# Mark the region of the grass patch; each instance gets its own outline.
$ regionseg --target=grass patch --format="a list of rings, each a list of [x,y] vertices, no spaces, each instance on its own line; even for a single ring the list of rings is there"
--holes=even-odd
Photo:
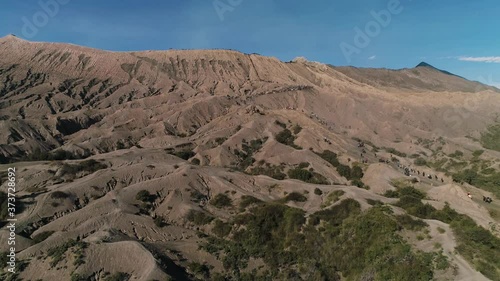
[[[337,190],[330,192],[327,196],[325,202],[322,204],[321,205],[322,208],[329,206],[334,203],[335,203],[341,199],[339,198],[345,194],[346,193],[342,190]]]
[[[480,141],[483,147],[489,149],[493,150],[500,151],[500,124],[496,125],[494,125],[489,127],[486,132],[481,135],[481,137]]]
[[[51,257],[51,261],[50,264],[52,268],[58,265],[66,256],[66,252],[70,249],[74,249],[74,253],[76,254],[75,261],[76,265],[82,264],[83,254],[83,249],[87,248],[87,243],[81,241],[77,241],[70,239],[62,245],[49,249],[47,253],[48,257]]]

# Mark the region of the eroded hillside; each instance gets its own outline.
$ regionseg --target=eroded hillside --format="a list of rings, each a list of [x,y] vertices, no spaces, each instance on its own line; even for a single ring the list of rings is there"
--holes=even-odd
[[[22,267],[12,280],[246,280],[496,280],[500,274],[498,226],[500,215],[498,180],[500,153],[497,149],[500,90],[472,82],[425,65],[399,71],[341,68],[301,60],[285,63],[277,59],[225,50],[188,51],[110,52],[63,44],[29,42],[10,36],[0,39],[0,148],[1,172],[15,166],[18,177],[18,197],[24,207],[19,210],[18,249]],[[483,202],[482,197],[493,197],[493,203]],[[9,234],[2,230],[1,240]]]

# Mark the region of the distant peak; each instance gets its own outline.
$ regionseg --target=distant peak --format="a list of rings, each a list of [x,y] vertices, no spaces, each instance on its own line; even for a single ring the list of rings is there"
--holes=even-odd
[[[440,72],[444,74],[458,77],[462,78],[464,77],[459,76],[447,71],[443,70],[442,70],[431,65],[425,62],[420,62],[416,67],[416,68],[421,67],[426,67]]]
[[[423,62],[419,63],[416,67],[426,67],[435,68],[435,67],[425,62]]]
[[[18,37],[14,34],[9,34],[5,36],[6,37],[0,38],[0,39],[9,40],[22,40],[22,39]]]

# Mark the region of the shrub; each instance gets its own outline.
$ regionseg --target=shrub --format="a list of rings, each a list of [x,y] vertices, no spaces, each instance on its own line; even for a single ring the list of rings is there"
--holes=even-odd
[[[308,183],[317,184],[328,184],[328,180],[323,175],[303,169],[299,168],[289,169],[288,174],[289,178],[294,179],[300,180]]]
[[[216,207],[217,208],[223,208],[232,206],[232,199],[227,195],[222,193],[218,193],[214,198],[210,200],[210,204]]]
[[[294,168],[296,169],[291,169],[288,171],[288,175],[291,179],[295,179],[307,182],[311,179],[312,179],[313,175],[310,171],[304,169],[298,168]]]
[[[407,154],[399,151],[393,148],[386,148],[388,147],[384,148],[384,150],[385,150],[389,153],[393,154],[400,157],[407,157]]]
[[[154,222],[157,227],[161,228],[167,225],[163,217],[161,216],[157,216],[154,218]]]
[[[341,164],[340,163],[337,167],[337,172],[342,176],[349,180],[352,178],[351,175],[351,168],[349,166]]]
[[[208,278],[210,274],[210,270],[208,266],[206,264],[202,264],[194,262],[193,262],[188,265],[189,270],[195,274],[196,275],[198,275]]]
[[[296,124],[293,128],[293,133],[296,135],[300,133],[302,129],[302,128],[301,126],[297,124],[297,126]]]
[[[200,203],[202,200],[206,200],[209,198],[206,195],[198,191],[198,190],[195,189],[190,192],[190,194],[191,200],[196,203]]]
[[[493,150],[500,151],[500,124],[498,125],[494,125],[489,127],[487,131],[481,135],[481,143],[483,146],[485,148]]]
[[[152,195],[149,191],[145,190],[142,190],[137,193],[135,199],[144,202],[150,202],[150,203],[154,201],[155,200],[155,196]]]
[[[289,129],[285,129],[284,130],[277,134],[275,138],[276,140],[277,141],[285,145],[291,146],[292,147],[296,149],[300,149],[300,147],[296,146],[294,143],[294,142],[296,138]]]
[[[358,166],[354,166],[351,170],[350,175],[352,179],[359,179],[363,178],[364,174],[362,168]]]
[[[284,129],[286,129],[286,124],[278,120],[276,120],[275,123],[276,124]]]
[[[177,151],[172,154],[173,155],[180,158],[184,160],[187,160],[196,155],[196,153],[190,150],[184,150],[180,151]]]
[[[336,167],[341,163],[339,163],[337,154],[329,150],[326,150],[321,153],[315,153],[319,156],[326,161],[331,164],[335,167]]]
[[[55,191],[51,193],[50,196],[53,199],[65,199],[69,197],[69,194],[66,193],[61,191]]]
[[[379,200],[369,199],[370,198],[366,199],[367,203],[373,206],[382,206],[385,204]]]
[[[319,195],[319,196],[323,194],[322,190],[318,188],[315,188],[314,190],[314,194]]]
[[[244,209],[250,205],[255,204],[260,204],[264,202],[252,196],[247,195],[243,195],[241,198],[240,205],[239,203],[240,208]]]
[[[190,210],[187,215],[187,217],[188,221],[192,222],[196,225],[205,225],[210,223],[214,218],[214,217],[203,212],[194,210]]]
[[[425,222],[419,219],[414,219],[410,216],[406,214],[402,215],[399,215],[395,216],[398,222],[402,227],[403,228],[414,231],[422,230],[424,228],[428,226],[429,225]]]
[[[257,167],[255,167],[250,170],[250,174],[255,175],[265,175],[277,180],[283,180],[286,178],[286,174],[283,173],[283,167],[281,166],[269,165],[267,162],[266,165],[262,165]]]
[[[293,201],[294,202],[306,202],[307,200],[307,196],[306,198],[303,194],[296,192],[292,192],[285,196],[286,197],[282,200],[285,202]]]
[[[192,164],[195,165],[200,165],[201,163],[201,161],[197,158],[193,158],[191,161]]]
[[[303,169],[309,167],[310,164],[307,162],[301,162],[300,164],[299,162],[298,168]]]
[[[414,164],[418,166],[423,166],[427,165],[427,161],[423,158],[421,157],[419,157],[414,160]]]
[[[355,186],[359,188],[363,188],[364,189],[368,187],[360,180],[358,179],[354,179],[352,180],[351,181],[351,185]]]
[[[105,278],[104,277],[104,281],[125,281],[129,280],[130,276],[129,274],[122,272],[117,272]]]
[[[47,255],[53,259],[50,263],[51,267],[55,267],[58,263],[64,259],[64,256],[68,249],[75,247],[75,246],[81,249],[85,248],[87,243],[83,242],[78,242],[72,239],[71,239],[59,246],[52,248],[47,251]]]
[[[449,157],[454,158],[459,158],[463,156],[465,154],[461,151],[457,150],[455,152],[449,155]]]
[[[62,168],[61,169],[61,175],[71,174],[74,175],[80,172],[84,172],[93,173],[99,170],[108,168],[106,167],[108,166],[104,164],[97,161],[93,159],[89,159],[91,160],[86,160],[77,164],[74,165],[70,164],[63,164]]]
[[[49,237],[55,232],[53,231],[45,231],[35,235],[32,239],[32,241],[36,244],[37,244],[45,240]]]
[[[213,230],[212,228],[213,233],[219,237],[223,237],[228,236],[232,229],[232,225],[229,223],[225,223],[218,219],[216,219],[214,225]]]
[[[473,156],[476,157],[480,157],[484,152],[484,150],[476,150],[473,152]]]
[[[321,207],[325,207],[330,205],[340,200],[340,197],[346,193],[342,190],[336,190],[331,192],[327,195],[325,202],[321,205]]]

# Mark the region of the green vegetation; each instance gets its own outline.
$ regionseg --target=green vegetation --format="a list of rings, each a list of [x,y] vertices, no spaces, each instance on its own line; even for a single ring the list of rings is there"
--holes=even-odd
[[[288,194],[279,202],[281,202],[286,203],[290,201],[297,202],[306,202],[307,200],[307,196],[306,198],[303,194],[296,192],[292,192]]]
[[[475,150],[472,155],[474,156],[472,157],[480,157],[484,152],[484,150]]]
[[[235,168],[240,171],[244,171],[249,167],[255,162],[255,159],[253,158],[253,154],[262,148],[263,144],[267,141],[267,136],[266,138],[253,140],[248,144],[246,140],[243,141],[242,147],[242,151],[235,149],[233,154],[239,158],[239,160],[238,164]]]
[[[385,147],[383,149],[387,152],[395,155],[401,157],[407,157],[407,154],[399,151],[393,148],[389,148]]]
[[[342,176],[349,180],[350,178],[351,180],[351,168],[349,166],[341,164],[340,163],[337,167],[337,172]]]
[[[286,129],[284,129],[284,130],[277,134],[275,138],[278,142],[288,146],[290,146],[296,149],[302,149],[302,148],[294,144],[296,137],[290,130]]]
[[[428,204],[424,204],[421,200],[423,197],[421,192],[412,192],[401,194],[400,200],[396,205],[406,210],[408,214],[425,219],[435,219],[449,224],[458,240],[458,244],[457,251],[475,266],[477,270],[492,280],[499,280],[500,272],[500,257],[497,253],[500,248],[500,239],[492,234],[487,230],[476,224],[472,219],[453,210],[447,203],[442,210],[438,210]]]
[[[351,179],[355,179],[360,180],[364,175],[362,168],[358,166],[353,166],[350,173]]]
[[[316,153],[316,154],[329,163],[335,167],[336,167],[340,164],[338,160],[338,155],[335,153],[329,150],[326,150],[321,153]]]
[[[51,267],[54,267],[60,263],[65,257],[66,252],[70,249],[74,249],[74,253],[76,254],[75,261],[76,265],[82,264],[83,254],[83,250],[87,247],[87,243],[81,241],[77,241],[70,239],[62,245],[49,249],[47,253],[48,257],[51,257],[52,259],[50,263]]]
[[[163,216],[161,216],[158,215],[154,218],[154,222],[157,227],[161,228],[168,225],[167,224],[164,219]]]
[[[55,232],[53,231],[45,231],[35,235],[32,239],[32,241],[36,244],[37,244],[45,240],[49,237]]]
[[[370,198],[366,199],[367,203],[371,205],[372,206],[382,206],[385,204],[381,201],[379,200],[369,199]]]
[[[215,143],[219,146],[223,144],[227,139],[226,137],[219,137],[215,139]]]
[[[69,194],[66,193],[61,191],[55,191],[51,193],[50,194],[50,198],[55,199],[65,199],[69,197]]]
[[[213,275],[212,280],[341,280],[340,274],[344,277],[342,280],[433,280],[433,271],[437,266],[436,254],[415,252],[398,233],[401,227],[397,220],[382,207],[373,207],[362,213],[359,203],[352,199],[347,199],[333,207],[313,214],[306,220],[304,211],[274,203],[261,203],[250,210],[235,217],[232,224],[237,225],[230,231],[232,239],[208,237],[206,242],[200,248],[220,258],[226,271],[225,275]],[[267,266],[262,271],[242,272],[247,266],[250,258],[261,258]]]
[[[195,189],[190,192],[190,197],[192,201],[196,203],[200,203],[201,201],[206,200],[209,198],[204,194]]]
[[[329,206],[334,203],[340,200],[340,197],[346,193],[342,190],[336,190],[331,192],[327,195],[325,202],[320,206],[323,208]]]
[[[389,198],[399,198],[401,199],[406,197],[410,197],[415,198],[418,200],[424,199],[427,195],[425,193],[414,188],[412,184],[409,182],[405,180],[392,180],[391,183],[396,189],[395,191],[393,190],[389,190],[383,195]]]
[[[455,152],[449,155],[449,157],[454,158],[460,158],[465,154],[461,151],[457,150]]]
[[[232,206],[232,199],[227,195],[222,193],[218,193],[214,198],[210,200],[210,204],[216,207],[216,208],[220,208],[220,209]]]
[[[252,175],[265,175],[277,180],[283,180],[286,178],[286,174],[282,172],[284,168],[283,166],[270,165],[269,163],[265,163],[264,165],[260,165],[256,167],[251,168],[250,173]]]
[[[196,225],[200,225],[198,226],[205,225],[211,223],[214,219],[214,217],[204,212],[194,210],[190,210],[187,215],[187,220],[195,224]]]
[[[418,166],[425,166],[427,165],[427,161],[423,158],[421,157],[419,157],[414,160],[414,164]]]
[[[214,223],[214,228],[213,226],[212,232],[219,237],[226,237],[230,233],[232,229],[232,225],[230,223],[226,223],[218,219],[216,219]]]
[[[323,192],[321,189],[317,188],[314,189],[314,194],[315,194],[319,196],[320,196],[324,193]]]
[[[500,151],[500,124],[490,126],[487,131],[481,135],[481,140],[480,140],[483,147],[489,149],[493,150]]]
[[[55,150],[57,151],[49,152],[43,151],[38,148],[37,148],[30,154],[21,159],[24,161],[52,161],[69,160],[80,159],[85,158],[77,154],[61,149]]]
[[[151,194],[149,191],[145,190],[142,190],[137,193],[135,199],[143,202],[147,202],[151,203],[155,201],[156,197],[156,196]]]
[[[351,180],[351,185],[361,188],[369,190],[369,186],[365,184],[359,179],[355,179]]]
[[[287,125],[286,127],[286,124],[278,120],[276,120],[275,123],[277,125],[284,129],[286,129]]]
[[[4,222],[7,218],[8,214],[8,200],[7,193],[0,191],[0,226],[1,228],[4,224]]]
[[[89,159],[91,160],[86,160],[77,164],[63,164],[63,165],[61,169],[61,175],[65,175],[69,174],[71,175],[75,175],[80,172],[85,172],[90,174],[102,169],[106,169],[107,165],[97,161],[93,159]]]
[[[399,215],[395,216],[399,224],[404,228],[409,230],[418,231],[423,229],[429,225],[425,222],[419,219],[414,219],[410,216],[406,214],[403,215]]]
[[[180,158],[184,160],[187,160],[195,156],[197,154],[194,151],[190,150],[180,150],[182,151],[177,151],[170,153],[170,154]]]
[[[244,209],[251,205],[256,204],[260,204],[264,202],[252,196],[247,195],[243,195],[241,198],[240,204],[239,205],[241,209]]]
[[[297,135],[298,134],[302,131],[302,127],[301,126],[297,124],[297,125],[294,126],[292,130],[293,130],[293,134]]]
[[[289,170],[288,173],[289,178],[294,179],[296,179],[305,182],[315,184],[329,184],[328,180],[322,175],[318,173],[300,168],[297,167]]]
[[[122,272],[118,272],[104,278],[104,281],[125,281],[129,280],[130,276],[129,274]]]
[[[193,262],[188,265],[189,270],[195,274],[197,276],[201,276],[204,278],[208,278],[210,274],[210,270],[208,266],[206,264],[202,264],[194,262]]]
[[[500,172],[497,172],[489,174],[480,174],[475,170],[471,169],[467,169],[452,174],[453,181],[460,183],[467,183],[482,189],[493,193],[500,198],[500,189],[498,188],[500,181]]]

